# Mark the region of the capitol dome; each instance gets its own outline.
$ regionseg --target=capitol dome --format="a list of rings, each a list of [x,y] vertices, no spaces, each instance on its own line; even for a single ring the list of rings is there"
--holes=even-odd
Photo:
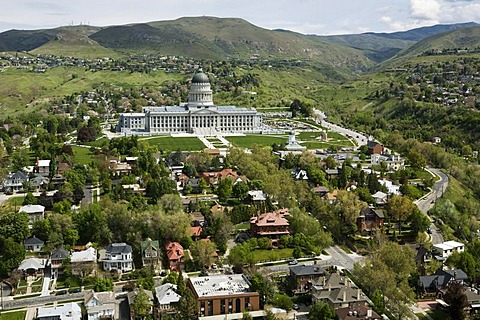
[[[210,83],[208,76],[204,73],[203,72],[202,68],[201,68],[199,69],[198,69],[196,74],[194,75],[192,79],[192,83]]]
[[[188,104],[189,107],[199,108],[206,107],[214,106],[213,101],[213,97],[209,79],[207,75],[203,71],[200,67],[193,77],[191,82],[191,86],[189,91]]]

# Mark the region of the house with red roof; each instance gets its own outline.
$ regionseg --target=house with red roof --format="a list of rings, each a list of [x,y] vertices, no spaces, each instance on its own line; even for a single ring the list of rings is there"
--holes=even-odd
[[[185,262],[184,251],[184,250],[181,244],[177,242],[168,242],[165,247],[166,249],[166,254],[169,264],[169,268],[174,271],[178,271],[182,269]]]
[[[277,243],[281,236],[286,236],[290,235],[289,228],[289,222],[286,218],[289,214],[288,209],[284,208],[271,212],[267,212],[262,214],[258,214],[250,219],[250,227],[251,233],[253,237],[266,237],[271,239],[273,244]]]

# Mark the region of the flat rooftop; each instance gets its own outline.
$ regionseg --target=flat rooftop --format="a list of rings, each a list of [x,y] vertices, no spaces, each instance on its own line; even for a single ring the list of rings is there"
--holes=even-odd
[[[232,275],[221,275],[190,278],[190,280],[198,296],[198,297],[215,296],[220,296],[232,294],[245,293],[250,292],[250,284],[244,275],[240,274],[236,274]]]

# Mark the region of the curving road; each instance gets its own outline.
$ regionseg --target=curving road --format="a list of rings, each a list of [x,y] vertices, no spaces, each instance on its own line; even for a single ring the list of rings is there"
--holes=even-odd
[[[323,127],[335,132],[339,133],[351,139],[355,143],[357,148],[368,143],[368,137],[366,134],[345,128],[342,127],[333,123],[327,122],[325,113],[317,109],[314,109],[314,113],[318,116],[316,122]]]
[[[423,213],[432,221],[430,216],[428,216],[428,212],[433,206],[436,200],[442,196],[446,190],[448,186],[449,180],[448,176],[440,170],[435,168],[426,168],[426,170],[441,178],[435,182],[432,188],[431,192],[422,198],[414,202],[420,210]],[[433,222],[431,222],[430,226],[431,234],[431,240],[432,244],[436,244],[441,243],[444,241],[443,237],[440,231]]]

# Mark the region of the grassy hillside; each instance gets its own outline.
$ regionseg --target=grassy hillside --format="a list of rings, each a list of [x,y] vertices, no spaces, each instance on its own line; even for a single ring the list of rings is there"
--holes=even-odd
[[[51,54],[76,57],[88,59],[103,57],[117,58],[121,56],[113,50],[104,47],[100,45],[95,41],[89,38],[90,35],[100,30],[100,28],[88,26],[73,26],[71,27],[63,27],[56,29],[57,32],[54,38],[41,46],[29,51],[33,54]]]
[[[160,71],[150,73],[150,74],[122,72],[112,72],[106,71],[92,72],[86,71],[82,68],[70,67],[71,68],[60,67],[47,70],[45,74],[33,73],[27,70],[7,69],[1,73],[0,82],[0,112],[3,117],[11,115],[18,115],[22,113],[38,111],[44,107],[52,104],[55,99],[84,91],[91,91],[98,87],[105,86],[113,88],[117,87],[123,89],[146,86],[154,87],[160,87],[163,82],[167,80],[183,79],[183,77],[177,74],[166,74]]]
[[[480,26],[475,26],[477,27],[466,28],[436,35],[429,37],[416,43],[410,47],[400,51],[395,58],[387,63],[391,65],[393,64],[397,65],[403,63],[427,52],[434,50],[439,50],[444,51],[447,49],[472,49],[480,47]],[[434,57],[435,61],[438,58]]]

